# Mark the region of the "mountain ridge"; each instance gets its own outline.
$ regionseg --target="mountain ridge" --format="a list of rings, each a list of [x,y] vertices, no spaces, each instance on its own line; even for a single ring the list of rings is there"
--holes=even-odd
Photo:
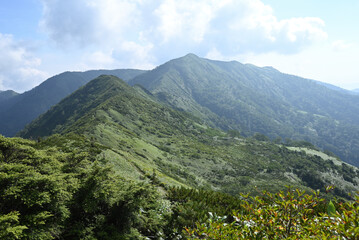
[[[126,80],[128,80],[133,77],[144,72],[143,70],[129,69],[119,69],[117,70],[92,70],[84,72],[65,72],[54,76],[48,79],[36,87],[22,94],[20,94],[6,101],[0,102],[0,134],[7,136],[13,136],[27,124],[65,97],[73,92],[91,80],[104,73],[107,74],[113,74],[117,76],[120,76]]]
[[[127,78],[131,85],[139,84],[149,91],[158,99],[175,109],[185,111],[203,120],[207,125],[225,130],[234,129],[240,131],[243,136],[250,136],[257,132],[267,135],[272,139],[277,138],[309,141],[322,149],[331,151],[338,155],[347,162],[359,165],[359,140],[356,136],[359,132],[359,117],[358,96],[317,81],[282,73],[271,67],[258,67],[251,64],[242,64],[236,61],[226,62],[201,58],[193,54],[187,54],[186,56],[171,60],[150,71],[132,70],[136,72]],[[44,112],[66,95],[58,96],[56,101],[48,101],[45,96],[37,93],[35,88],[31,93],[33,98],[37,98],[36,104],[29,106],[30,100],[22,94],[12,98],[5,105],[0,102],[0,133],[11,136],[40,114]],[[84,73],[72,72],[62,73],[74,81],[79,82],[78,86],[68,89],[64,87],[65,91],[68,95],[87,81],[96,76],[96,71],[89,71]],[[82,74],[87,74],[84,81]]]
[[[259,132],[273,138],[280,137],[284,139],[288,138],[309,141],[323,149],[327,149],[334,152],[348,162],[359,164],[359,140],[353,136],[359,132],[359,96],[349,94],[323,86],[316,81],[282,73],[275,69],[266,67],[262,68],[249,64],[242,64],[236,61],[224,62],[200,58],[191,53],[181,58],[174,59],[130,80],[130,85],[139,84],[143,86],[155,95],[165,95],[169,104],[192,114],[205,120],[207,124],[225,129],[236,129],[246,136]],[[354,142],[350,146],[344,142],[344,136],[339,132],[346,132]],[[325,129],[324,125],[328,125],[332,130]],[[350,155],[344,148],[350,148]],[[339,138],[334,136],[339,133]],[[343,149],[340,145],[346,145]],[[355,133],[350,132],[352,128]]]
[[[1,91],[0,89],[0,102],[7,101],[12,98],[18,95],[19,93],[16,92],[12,90]]]
[[[306,189],[324,189],[327,184],[334,184],[338,186],[335,195],[346,197],[346,189],[357,190],[357,176],[359,172],[357,168],[330,157],[323,153],[309,151],[312,145],[305,143],[298,145],[307,147],[291,147],[275,144],[262,135],[258,135],[248,138],[243,138],[235,131],[227,133],[207,127],[198,119],[185,112],[176,111],[157,100],[155,95],[148,95],[143,89],[131,86],[114,76],[103,75],[91,81],[57,104],[26,127],[19,135],[28,138],[46,137],[55,134],[79,134],[106,147],[103,153],[103,158],[110,159],[114,169],[129,178],[138,180],[155,172],[160,181],[170,185],[181,186],[202,187],[208,189],[221,191],[235,195],[240,191],[245,192],[250,191],[256,186],[260,189],[273,191],[283,189],[286,184]]]

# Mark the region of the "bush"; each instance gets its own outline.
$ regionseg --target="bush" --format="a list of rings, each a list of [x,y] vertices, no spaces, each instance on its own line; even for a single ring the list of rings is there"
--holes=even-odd
[[[359,196],[356,197],[356,201],[343,203],[339,204],[336,213],[332,205],[329,208],[331,217],[325,212],[325,200],[319,197],[319,192],[314,192],[306,195],[304,191],[288,189],[286,192],[281,191],[275,195],[264,191],[262,196],[254,197],[243,196],[244,198],[241,205],[241,210],[234,213],[235,221],[229,224],[225,223],[222,218],[210,219],[204,223],[197,223],[196,227],[192,228],[185,228],[184,232],[189,239],[305,239],[309,238],[322,239],[356,239],[359,235]]]

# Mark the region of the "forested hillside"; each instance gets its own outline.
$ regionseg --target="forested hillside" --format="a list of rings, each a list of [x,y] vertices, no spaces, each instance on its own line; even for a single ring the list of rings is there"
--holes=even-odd
[[[305,193],[299,190],[293,191],[289,189],[274,195],[269,193],[260,194],[257,189],[252,190],[253,199],[244,195],[240,198],[218,192],[172,187],[159,179],[156,172],[149,174],[143,173],[138,180],[129,179],[117,169],[125,167],[121,161],[111,161],[102,153],[109,151],[107,147],[75,134],[55,135],[37,142],[18,138],[11,139],[0,136],[0,239],[7,239],[126,239],[130,240],[137,239],[246,239],[254,237],[257,230],[262,236],[301,237],[328,237],[339,236],[354,240],[358,232],[358,198],[355,202],[329,201],[331,195],[322,191],[321,198],[318,191]]]
[[[140,84],[171,106],[188,112],[202,119],[211,126],[219,127],[224,130],[235,129],[245,136],[250,136],[257,132],[267,135],[272,139],[280,137],[284,143],[286,138],[309,141],[322,149],[332,151],[345,161],[359,166],[359,142],[358,138],[359,130],[359,96],[329,88],[315,81],[282,73],[270,67],[259,68],[253,65],[236,62],[224,62],[205,59],[189,54],[184,57],[172,60],[150,71],[140,75],[130,81],[131,85]]]
[[[261,68],[251,65],[233,61],[229,62],[214,61],[197,57],[191,53],[184,57],[172,60],[150,71],[132,70],[98,70],[83,72],[66,72],[53,77],[32,90],[0,101],[0,133],[11,137],[39,115],[84,84],[101,74],[111,74],[122,78],[132,85],[138,84],[143,86],[163,102],[176,109],[188,112],[204,121],[209,126],[219,128],[226,131],[230,129],[238,130],[242,136],[251,136],[257,132],[268,136],[272,139],[281,138],[284,143],[286,139],[303,140],[308,141],[324,150],[333,152],[346,162],[357,165],[359,160],[359,144],[357,136],[359,132],[359,96],[350,92],[331,85],[282,73],[270,67]]]
[[[310,143],[290,142],[291,147],[274,143],[263,135],[258,134],[250,138],[242,138],[237,131],[224,132],[207,127],[199,120],[184,112],[179,112],[159,103],[154,96],[146,93],[141,87],[131,87],[121,80],[113,76],[100,76],[57,104],[49,111],[34,121],[21,132],[20,136],[34,139],[55,134],[75,133],[84,135],[88,138],[109,148],[105,155],[113,161],[121,161],[126,168],[119,167],[119,171],[136,178],[144,172],[150,173],[154,170],[158,171],[158,176],[161,181],[173,184],[173,179],[180,185],[202,187],[234,194],[249,191],[256,186],[260,189],[275,190],[283,189],[285,185],[324,190],[325,186],[331,184],[337,185],[336,194],[346,198],[346,193],[358,189],[358,173],[357,169],[325,154],[321,155]]]
[[[210,128],[199,119],[184,112],[179,112],[161,104],[157,98],[139,86],[131,87],[116,77],[103,75],[90,82],[53,107],[22,131],[20,135],[34,140],[0,137],[0,237],[4,239],[156,239],[205,238],[209,239],[253,236],[251,228],[260,230],[263,236],[274,234],[284,236],[329,236],[333,230],[342,236],[353,236],[358,229],[352,224],[358,217],[353,195],[359,188],[359,170],[337,159],[319,151],[310,143],[302,141],[292,141],[286,145],[270,141],[266,136],[259,134],[246,138],[233,130],[226,132]],[[266,218],[271,216],[271,201],[275,201],[276,223],[255,221],[256,225],[244,227],[247,231],[238,231],[237,226],[255,217],[259,210],[250,204],[269,209]],[[338,216],[347,216],[348,224],[333,225],[322,217],[331,203],[330,198],[334,201]],[[291,206],[297,201],[296,216],[288,215],[287,203]],[[280,191],[275,198],[267,193],[261,194],[262,189],[272,192]],[[294,223],[284,233],[281,229],[287,226],[287,219]],[[241,193],[248,193],[257,197],[253,199]],[[285,186],[301,189],[294,192]],[[328,186],[335,186],[334,190],[328,192]],[[298,226],[304,226],[305,230],[298,231]]]

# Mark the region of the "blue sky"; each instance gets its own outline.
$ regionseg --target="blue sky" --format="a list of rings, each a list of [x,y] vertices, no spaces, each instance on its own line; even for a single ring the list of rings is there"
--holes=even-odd
[[[131,68],[150,69],[171,59],[180,57],[190,52],[206,58],[222,60],[235,60],[260,66],[272,66],[283,72],[330,83],[348,89],[359,88],[359,69],[356,65],[359,54],[359,32],[356,26],[359,22],[359,1],[355,0],[338,1],[334,0],[319,1],[307,0],[138,0],[12,0],[0,2],[0,90],[12,89],[21,92],[28,90],[50,77],[64,71],[99,69]]]

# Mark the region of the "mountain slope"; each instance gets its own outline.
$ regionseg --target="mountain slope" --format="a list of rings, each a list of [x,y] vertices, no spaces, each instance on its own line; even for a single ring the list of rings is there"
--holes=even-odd
[[[17,92],[10,90],[6,90],[8,91],[0,91],[0,102],[2,102],[10,99],[18,95],[18,93],[15,93]]]
[[[133,79],[128,83],[142,85],[152,93],[160,97],[174,107],[187,111],[204,120],[209,124],[224,129],[237,129],[244,135],[251,135],[257,132],[276,138],[276,137],[307,140],[320,147],[334,152],[347,162],[359,165],[359,101],[359,96],[357,96],[328,88],[314,81],[282,73],[270,67],[261,68],[248,64],[243,64],[234,61],[230,62],[215,61],[201,58],[189,53],[184,57],[170,61]]]
[[[330,89],[334,90],[347,94],[356,94],[358,93],[354,91],[356,90],[347,90],[340,87],[338,87],[334,85],[318,81],[316,81],[317,83],[326,87]]]
[[[143,89],[136,87],[131,87],[121,80],[113,76],[100,76],[64,99],[29,125],[19,135],[31,139],[56,133],[65,134],[74,133],[84,135],[93,142],[98,142],[108,148],[101,155],[112,162],[116,170],[122,175],[130,179],[144,179],[155,175],[162,183],[181,186],[201,187],[226,192],[235,195],[241,192],[252,191],[255,186],[259,188],[273,191],[283,189],[286,184],[306,189],[324,189],[326,185],[333,184],[337,186],[336,195],[346,197],[346,193],[359,189],[359,174],[358,169],[321,153],[314,153],[308,149],[292,148],[266,141],[259,141],[254,138],[247,138],[239,137],[234,131],[229,135],[221,131],[209,128],[203,124],[197,119],[185,113],[174,110],[159,103],[153,95],[148,95]]]
[[[22,94],[20,94],[6,101],[0,102],[0,134],[7,136],[13,136],[17,132],[21,130],[25,125],[29,123],[38,116],[46,111],[53,105],[57,103],[62,99],[73,92],[86,83],[102,74],[109,74],[121,77],[126,80],[128,80],[144,72],[143,70],[127,69],[121,69],[119,70],[93,70],[85,72],[65,72],[50,78],[38,86],[31,90]]]

